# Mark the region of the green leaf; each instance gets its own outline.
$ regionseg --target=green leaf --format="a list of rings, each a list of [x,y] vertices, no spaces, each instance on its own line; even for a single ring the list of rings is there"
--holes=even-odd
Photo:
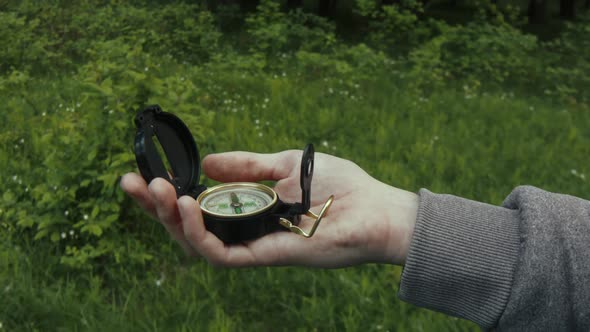
[[[87,232],[96,236],[101,236],[103,232],[102,228],[98,225],[94,224],[88,224],[90,225],[86,225],[81,228],[81,232]]]
[[[30,218],[29,217],[22,219],[17,222],[17,225],[24,228],[29,228],[33,226],[34,225],[34,221]]]
[[[43,238],[47,236],[49,231],[48,229],[43,229],[36,233],[34,240],[38,240]]]
[[[13,204],[15,201],[15,195],[10,191],[6,191],[3,195],[2,197],[3,201],[7,204]]]
[[[88,155],[87,158],[88,161],[92,161],[96,158],[98,151],[98,149],[92,149]]]

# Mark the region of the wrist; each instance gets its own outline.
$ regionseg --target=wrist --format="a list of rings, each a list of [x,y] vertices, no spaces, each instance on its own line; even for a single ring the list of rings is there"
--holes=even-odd
[[[390,236],[396,239],[397,243],[392,243],[388,249],[392,259],[397,264],[404,265],[407,257],[414,232],[419,205],[419,196],[414,193],[400,189],[394,188],[396,192],[395,209],[396,214],[393,221],[389,221],[397,226],[393,228],[395,234],[391,234]]]
[[[419,204],[419,197],[417,194],[390,186],[386,186],[386,192],[383,196],[382,206],[379,208],[385,213],[381,216],[384,227],[375,235],[378,237],[379,249],[381,253],[379,262],[391,264],[404,265],[407,257],[415,226]]]

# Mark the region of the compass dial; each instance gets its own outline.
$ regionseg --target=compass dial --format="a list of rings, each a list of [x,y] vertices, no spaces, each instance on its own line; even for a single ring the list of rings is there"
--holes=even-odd
[[[209,189],[204,192],[197,198],[202,210],[206,213],[221,217],[236,218],[254,215],[265,211],[277,202],[277,194],[271,189],[263,185],[254,183],[231,183],[229,184],[223,184]]]

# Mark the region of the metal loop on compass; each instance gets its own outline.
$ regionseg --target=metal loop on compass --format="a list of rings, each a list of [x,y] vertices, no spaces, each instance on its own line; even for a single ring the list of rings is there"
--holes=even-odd
[[[315,220],[309,233],[306,232],[302,229],[297,226],[293,225],[292,222],[284,218],[280,218],[279,223],[290,231],[294,233],[308,238],[312,237],[319,225],[322,219],[326,214],[334,199],[334,195],[331,195],[326,202],[322,208],[319,214],[317,215],[310,210],[304,214],[310,217],[315,218]]]

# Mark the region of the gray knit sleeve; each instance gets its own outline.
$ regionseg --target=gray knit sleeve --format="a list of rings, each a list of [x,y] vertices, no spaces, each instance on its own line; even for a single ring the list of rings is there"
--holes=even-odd
[[[420,191],[420,205],[414,234],[404,269],[399,295],[402,300],[421,306],[473,321],[483,328],[495,327],[500,331],[527,331],[590,330],[590,202],[569,196],[549,193],[533,187],[517,187],[501,207],[493,206],[449,195],[434,194],[424,189]]]

